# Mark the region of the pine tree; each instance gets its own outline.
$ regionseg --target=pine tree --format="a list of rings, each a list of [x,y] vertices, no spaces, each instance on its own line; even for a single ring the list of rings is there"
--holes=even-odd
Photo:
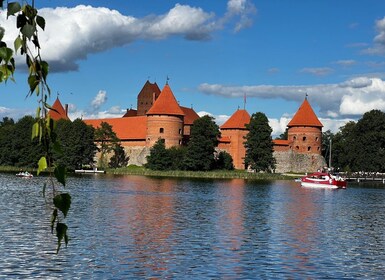
[[[265,114],[259,112],[252,115],[251,118],[250,123],[246,126],[249,131],[245,138],[246,140],[244,144],[246,149],[245,164],[257,172],[263,171],[266,172],[270,172],[275,169],[275,164],[276,162],[273,156],[273,143],[271,135],[272,131],[271,127],[269,125],[268,120]]]

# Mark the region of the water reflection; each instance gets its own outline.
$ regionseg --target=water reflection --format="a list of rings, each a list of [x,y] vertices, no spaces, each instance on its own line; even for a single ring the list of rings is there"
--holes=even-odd
[[[383,232],[385,225],[385,189],[352,188],[340,191],[310,190],[302,189],[292,182],[272,182],[262,183],[240,180],[181,180],[150,178],[135,176],[85,176],[70,178],[68,185],[74,199],[69,215],[70,235],[70,246],[58,255],[53,254],[56,240],[49,232],[49,210],[39,195],[42,183],[39,178],[28,182],[17,180],[14,176],[0,174],[0,237],[0,278],[31,278],[126,279],[130,278],[161,279],[198,279],[319,278],[380,278],[384,271],[385,257],[384,252],[385,238]]]

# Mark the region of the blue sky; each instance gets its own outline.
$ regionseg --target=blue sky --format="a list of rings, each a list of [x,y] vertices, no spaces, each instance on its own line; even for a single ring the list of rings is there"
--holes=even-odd
[[[307,93],[308,99],[324,126],[324,130],[330,129],[334,132],[348,120],[356,120],[371,109],[385,110],[385,0],[320,0],[316,1],[302,0],[257,0],[175,1],[168,0],[92,1],[52,1],[36,1],[46,21],[46,30],[40,33],[43,59],[49,61],[51,71],[48,81],[52,91],[51,102],[55,100],[58,92],[62,103],[69,103],[71,118],[119,117],[127,108],[136,107],[136,97],[147,79],[158,84],[162,90],[168,75],[170,86],[181,105],[194,108],[200,114],[210,113],[220,125],[239,108],[244,108],[244,95],[247,96],[246,108],[249,113],[264,112],[269,119],[275,135],[281,134]],[[26,114],[33,114],[37,105],[37,97],[24,98],[28,91],[25,80],[25,74],[21,68],[16,75],[16,83],[9,82],[5,85],[0,85],[0,117],[9,116],[16,119]],[[5,39],[11,43],[17,34],[11,32],[14,18],[5,20],[5,11],[1,11],[0,25],[7,29]]]

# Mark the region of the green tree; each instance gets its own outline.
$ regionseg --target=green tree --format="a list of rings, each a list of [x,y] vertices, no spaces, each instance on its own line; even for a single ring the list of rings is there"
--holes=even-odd
[[[99,150],[101,154],[100,157],[98,165],[101,168],[107,168],[107,157],[108,153],[112,152],[113,149],[120,140],[119,139],[116,135],[116,134],[113,130],[111,125],[105,122],[101,122],[100,127],[98,127],[95,131],[95,140],[98,142],[99,146]]]
[[[147,158],[147,162],[145,166],[145,167],[150,169],[153,170],[167,170],[171,169],[172,164],[172,160],[168,151],[165,147],[165,144],[164,139],[159,138],[161,139],[158,139],[150,150],[150,154]]]
[[[287,126],[284,132],[285,133],[280,134],[280,136],[275,138],[278,140],[288,140],[288,128]]]
[[[379,110],[371,110],[363,115],[363,116],[357,123],[354,130],[351,143],[350,147],[353,159],[351,163],[353,171],[375,171],[384,172],[385,170],[385,113]]]
[[[109,167],[113,168],[117,168],[127,166],[129,159],[128,155],[127,157],[124,149],[119,142],[113,148],[113,154],[111,158],[110,157]]]
[[[230,154],[225,151],[220,151],[222,152],[219,152],[217,157],[215,161],[215,167],[216,169],[229,170],[234,170],[233,159]]]
[[[269,125],[268,120],[265,114],[258,112],[259,113],[254,113],[251,117],[250,123],[246,125],[246,126],[249,131],[245,137],[246,141],[244,143],[246,149],[245,162],[246,166],[250,166],[254,170],[257,172],[262,171],[269,172],[275,169],[275,164],[276,162],[273,156],[273,143],[271,135],[272,129]]]
[[[212,117],[206,115],[194,121],[193,125],[191,129],[191,133],[190,140],[187,146],[187,149],[184,161],[184,168],[188,170],[199,171],[197,170],[204,171],[210,170],[215,167],[214,162],[214,158],[215,148],[217,147],[220,134],[219,128]]]
[[[352,147],[354,140],[353,136],[355,132],[356,123],[354,121],[350,121],[340,128],[338,132],[334,136],[332,140],[332,165],[336,168],[345,171],[351,171],[352,165],[354,158],[354,152],[352,151]]]
[[[61,144],[61,153],[53,153],[58,164],[65,164],[69,170],[81,169],[83,165],[93,165],[97,148],[94,141],[94,128],[84,123],[80,118],[73,121],[61,119],[57,123],[57,129],[58,139]]]
[[[333,143],[334,134],[329,130],[328,130],[322,133],[321,155],[322,154],[328,164],[329,161],[330,155],[330,146],[331,140]],[[334,165],[334,163],[331,164]]]

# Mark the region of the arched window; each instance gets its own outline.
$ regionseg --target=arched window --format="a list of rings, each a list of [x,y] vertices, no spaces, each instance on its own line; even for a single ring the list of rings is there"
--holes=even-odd
[[[303,139],[303,141],[306,141],[306,136],[304,136]]]
[[[299,146],[296,146],[296,150],[299,150]]]
[[[311,146],[308,146],[307,150],[310,151],[311,151]]]

